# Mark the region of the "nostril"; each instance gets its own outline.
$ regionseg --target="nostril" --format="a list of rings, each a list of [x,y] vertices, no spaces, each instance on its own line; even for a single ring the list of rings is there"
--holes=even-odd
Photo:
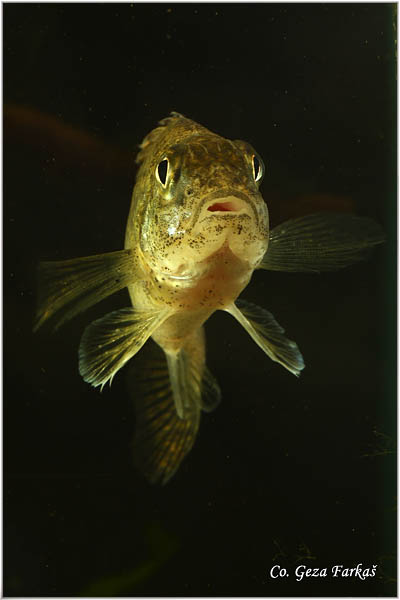
[[[239,210],[239,207],[233,202],[225,202],[221,203],[215,203],[208,207],[208,211],[214,212],[218,211],[223,212],[228,212],[235,211]]]

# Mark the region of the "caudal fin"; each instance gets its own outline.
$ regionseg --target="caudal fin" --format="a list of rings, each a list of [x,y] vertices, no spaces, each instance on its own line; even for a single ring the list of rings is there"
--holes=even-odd
[[[175,373],[171,373],[171,360],[140,357],[142,364],[137,363],[133,365],[131,379],[133,390],[137,421],[133,445],[135,463],[151,483],[165,484],[174,474],[194,444],[200,422],[201,410],[208,412],[217,407],[221,396],[218,384],[204,364],[204,356],[201,344],[203,333],[200,329],[188,344],[178,354],[173,362]]]
[[[150,483],[155,483],[166,484],[176,472],[185,457],[193,446],[200,423],[200,408],[194,404],[186,411],[185,420],[179,417],[176,410],[166,362],[165,359],[149,361],[139,369],[134,368],[133,388],[136,418],[136,427],[133,442],[133,454],[135,466],[143,473]]]

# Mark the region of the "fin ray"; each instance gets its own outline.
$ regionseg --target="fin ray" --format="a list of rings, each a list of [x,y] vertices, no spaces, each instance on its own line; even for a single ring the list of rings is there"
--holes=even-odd
[[[251,303],[239,299],[236,304],[232,304],[228,307],[225,310],[235,317],[261,349],[274,361],[279,363],[295,375],[299,377],[301,370],[305,367],[303,358],[295,342],[288,339],[283,335],[284,330],[276,321],[271,313]]]
[[[193,404],[201,409],[209,413],[217,407],[220,401],[221,395],[220,389],[215,379],[205,365],[199,365],[197,361],[192,359],[191,350],[187,351],[184,347],[179,353],[171,355],[167,355],[167,360],[175,403],[178,416],[185,420],[187,412],[191,410]]]
[[[171,312],[169,308],[160,310],[148,311],[139,311],[132,308],[124,308],[110,313],[102,318],[95,321],[84,330],[79,349],[79,370],[84,380],[96,387],[101,385],[102,389],[107,382],[111,381],[118,370],[139,351],[142,346],[163,321],[168,317]]]
[[[348,214],[324,213],[317,213],[289,220],[275,227],[270,233],[269,247],[261,263],[257,268],[276,271],[309,272],[331,271],[340,269],[367,258],[374,246],[383,242],[385,237],[381,226],[372,219]]]
[[[169,355],[164,352],[163,361],[146,361],[144,368],[138,369],[142,356],[135,363],[133,368],[137,377],[131,379],[136,391],[135,398],[137,424],[134,439],[134,452],[136,465],[145,475],[151,483],[166,483],[174,474],[185,457],[191,449],[197,435],[202,410],[210,411],[219,403],[221,394],[217,383],[205,365],[204,329],[199,329],[178,353]],[[170,373],[174,368],[176,373]]]
[[[216,409],[219,404],[221,400],[221,391],[216,379],[215,378],[205,365],[202,378],[202,388],[201,407],[203,411],[207,412],[211,412]]]
[[[135,378],[135,402],[137,422],[133,443],[134,455],[134,461],[138,469],[142,471],[150,482],[165,484],[176,472],[182,461],[191,449],[194,443],[200,423],[200,408],[193,404],[184,419],[179,418],[176,411],[167,365],[165,359],[161,368],[164,377],[160,376],[160,369],[161,363],[152,361],[142,368]],[[158,370],[156,377],[152,376],[155,365]]]
[[[114,252],[62,261],[48,262],[39,263],[39,278],[38,307],[35,319],[34,332],[44,323],[58,314],[59,320],[53,327],[57,329],[66,321],[112,294],[133,283],[137,278],[137,262],[133,250],[123,250]]]

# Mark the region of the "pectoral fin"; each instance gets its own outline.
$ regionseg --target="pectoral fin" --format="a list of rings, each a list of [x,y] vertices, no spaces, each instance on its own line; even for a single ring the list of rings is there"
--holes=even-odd
[[[261,263],[258,268],[280,271],[293,271],[314,272],[338,270],[368,257],[373,246],[382,243],[385,239],[383,231],[379,224],[371,219],[347,214],[318,213],[303,217],[289,220],[274,228],[270,233],[269,247]]]
[[[102,387],[113,378],[117,371],[136,354],[147,340],[159,326],[171,313],[171,309],[166,309],[150,311],[137,311],[132,308],[125,308],[113,312],[100,319],[95,321],[84,330],[79,349],[79,370],[84,380],[96,387],[100,385]]]
[[[53,325],[55,330],[66,321],[112,294],[133,283],[138,277],[138,268],[136,256],[132,250],[123,250],[114,252],[69,260],[56,262],[42,262],[39,266],[39,277],[38,308],[35,321],[34,330],[38,329],[46,321],[54,316],[58,316],[58,322]]]
[[[305,367],[303,358],[295,342],[288,339],[283,335],[284,330],[275,320],[272,314],[265,310],[253,304],[239,299],[236,304],[232,304],[225,310],[235,317],[246,330],[252,338],[271,359],[279,363],[295,375],[299,377],[301,370]]]

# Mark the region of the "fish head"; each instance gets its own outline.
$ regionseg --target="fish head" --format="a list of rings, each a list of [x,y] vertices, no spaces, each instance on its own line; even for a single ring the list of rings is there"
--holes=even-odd
[[[265,168],[261,157],[247,142],[227,140],[199,126],[199,130],[191,129],[174,136],[171,129],[171,136],[155,146],[153,152],[147,154],[138,175],[138,181],[142,172],[146,182],[137,198],[142,207],[138,212],[140,246],[146,261],[157,271],[175,276],[192,276],[195,272],[199,274],[220,252],[227,252],[253,270],[259,265],[267,249],[269,234],[268,208],[259,191]]]

